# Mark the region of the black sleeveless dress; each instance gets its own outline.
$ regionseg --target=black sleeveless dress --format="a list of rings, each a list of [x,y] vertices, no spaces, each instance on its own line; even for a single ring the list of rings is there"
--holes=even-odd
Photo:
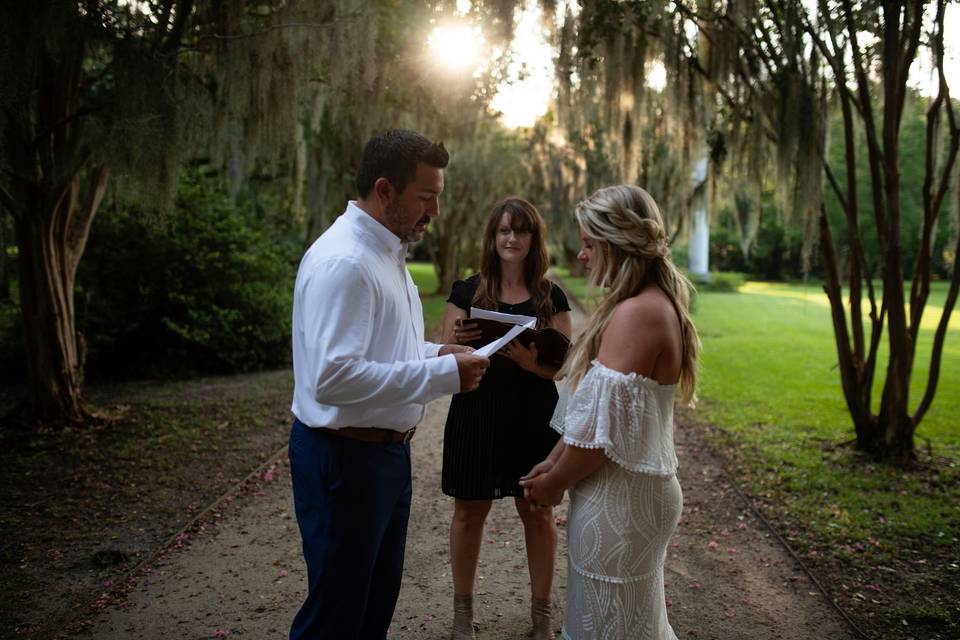
[[[535,465],[544,460],[556,443],[560,435],[549,426],[558,397],[555,383],[521,369],[506,357],[494,353],[491,364],[476,391],[453,395],[445,426],[442,475],[443,494],[466,500],[488,500],[511,496],[522,497],[523,492],[517,481]],[[454,283],[448,302],[468,311],[479,283],[479,275]],[[514,314],[536,316],[533,300],[529,300],[513,305],[499,303],[497,311]],[[570,311],[570,306],[562,290],[553,283],[551,297],[555,313]]]

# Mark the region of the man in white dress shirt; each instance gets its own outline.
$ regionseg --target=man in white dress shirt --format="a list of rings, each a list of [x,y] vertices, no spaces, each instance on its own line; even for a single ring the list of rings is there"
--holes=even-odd
[[[293,318],[293,354],[295,381],[292,410],[295,416],[289,447],[295,507],[308,573],[308,594],[291,627],[290,640],[385,640],[399,592],[411,496],[410,440],[428,402],[441,396],[476,389],[489,361],[458,345],[437,345],[424,342],[424,322],[418,292],[404,264],[408,243],[419,240],[430,221],[439,215],[438,198],[443,189],[448,152],[416,132],[393,130],[373,138],[365,145],[357,175],[358,199],[315,241],[302,259],[295,284]]]

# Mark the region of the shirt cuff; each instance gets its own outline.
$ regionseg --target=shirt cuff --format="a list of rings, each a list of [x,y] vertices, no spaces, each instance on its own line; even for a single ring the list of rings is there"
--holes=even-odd
[[[443,345],[430,342],[424,342],[424,346],[425,358],[433,358],[439,356],[439,351]]]
[[[427,365],[431,372],[431,379],[430,383],[432,395],[437,397],[459,393],[460,389],[460,378],[456,358],[451,354],[440,357],[431,359],[427,361]]]

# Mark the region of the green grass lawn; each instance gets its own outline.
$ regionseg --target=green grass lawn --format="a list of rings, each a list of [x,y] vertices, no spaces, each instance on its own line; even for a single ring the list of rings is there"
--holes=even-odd
[[[693,314],[703,343],[699,384],[700,407],[697,412],[707,421],[730,428],[752,428],[759,424],[775,425],[804,435],[838,442],[852,436],[852,427],[840,387],[835,345],[827,297],[818,285],[748,282],[736,293],[699,292]],[[936,450],[956,456],[960,451],[960,427],[956,418],[960,409],[960,311],[954,310],[944,347],[937,396],[916,433],[920,446],[928,439]],[[933,283],[922,325],[910,395],[917,405],[926,385],[933,333],[940,317],[947,287],[945,283]],[[588,301],[599,293],[586,285],[585,277],[570,278],[566,269],[554,269],[573,295]],[[887,352],[885,340],[881,343],[873,409],[878,409]],[[777,432],[759,434],[760,439],[781,440]]]
[[[568,268],[564,267],[551,267],[551,271],[554,275],[562,280],[564,285],[571,295],[572,295],[588,308],[595,299],[599,291],[597,288],[588,286],[586,277],[572,277]]]
[[[436,293],[438,280],[433,265],[429,263],[410,262],[407,266],[415,283],[419,290],[424,313],[425,331],[428,339],[432,332],[439,331],[442,321],[446,306],[446,299],[448,292],[441,294]]]
[[[694,316],[703,344],[700,367],[698,418],[743,434],[759,445],[783,448],[806,442],[839,443],[852,437],[853,429],[842,394],[828,301],[819,285],[748,282],[736,293],[699,292]],[[925,447],[928,440],[936,453],[955,458],[960,456],[960,383],[960,311],[954,311],[944,348],[937,396],[916,434],[918,446]],[[947,283],[933,283],[923,322],[910,394],[916,405],[926,386],[932,335],[941,314]],[[408,265],[422,296],[428,328],[443,318],[444,296],[434,295],[437,280],[431,264],[415,263]],[[581,277],[570,277],[567,269],[553,268],[573,295],[587,303],[599,293]],[[887,350],[885,340],[880,349],[874,404],[878,407]]]
[[[756,465],[775,465],[783,481],[798,490],[809,489],[806,495],[798,495],[796,505],[808,518],[826,525],[836,519],[834,501],[869,510],[870,518],[852,518],[842,529],[842,536],[864,540],[876,532],[874,515],[889,513],[884,527],[911,537],[933,533],[932,543],[954,544],[960,517],[955,509],[946,509],[936,503],[943,495],[923,489],[922,479],[881,465],[864,474],[853,474],[831,446],[853,438],[853,428],[842,396],[827,298],[818,288],[794,285],[750,282],[737,293],[700,293],[694,318],[702,337],[699,420],[716,425],[737,441],[754,447]],[[925,454],[926,440],[948,472],[955,475],[960,445],[960,430],[957,420],[960,404],[960,314],[954,313],[945,346],[937,397],[917,432],[917,445]],[[918,346],[918,355],[911,392],[916,404],[926,382],[931,338],[945,295],[945,287],[937,285],[929,303]],[[893,498],[881,491],[888,481],[899,488]],[[904,501],[898,490],[905,489],[914,499]],[[880,363],[885,361],[885,347],[880,353]],[[882,380],[878,380],[875,394],[877,398]]]
[[[775,425],[798,436],[838,441],[848,438],[853,430],[841,392],[835,345],[826,295],[815,286],[749,282],[737,293],[699,293],[694,319],[703,339],[700,380],[701,412],[706,420],[735,429],[753,428],[758,424]],[[956,453],[960,443],[960,432],[956,417],[960,411],[960,315],[954,311],[944,348],[938,391],[933,404],[917,431],[918,438],[929,439],[935,448]],[[940,316],[946,291],[945,283],[935,283],[923,320],[910,394],[915,406],[926,385],[933,331]],[[885,340],[881,345],[873,409],[878,407],[887,351]],[[760,431],[756,436],[763,442],[780,440],[779,434]]]
[[[956,560],[960,527],[960,423],[960,313],[954,310],[944,348],[937,397],[916,432],[921,468],[909,471],[863,459],[849,447],[835,446],[855,437],[842,394],[828,301],[820,286],[749,282],[737,293],[699,293],[694,317],[703,341],[700,378],[700,403],[694,419],[717,427],[711,440],[724,451],[732,472],[760,502],[781,531],[794,534],[792,544],[808,556],[807,561],[828,573],[850,570],[864,577],[862,584],[879,584],[888,591],[875,612],[880,637],[893,637],[891,629],[905,620],[929,632],[929,637],[947,637],[960,629],[960,608],[944,604],[943,591],[955,591],[960,579]],[[947,285],[935,283],[923,318],[911,388],[913,408],[918,403],[927,382],[932,336],[941,314]],[[887,352],[884,335],[874,394],[875,411],[879,404]],[[839,594],[841,605],[863,609],[847,592]],[[929,563],[937,567],[917,573],[915,563]],[[878,572],[877,565],[896,571]]]

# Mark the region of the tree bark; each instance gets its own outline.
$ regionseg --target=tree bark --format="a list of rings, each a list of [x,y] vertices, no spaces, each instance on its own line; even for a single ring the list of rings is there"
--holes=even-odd
[[[62,193],[56,195],[37,190],[31,204],[35,209],[18,218],[16,226],[20,257],[20,296],[27,358],[26,364],[27,400],[31,418],[40,421],[79,421],[89,417],[81,398],[83,371],[83,343],[75,328],[74,285],[76,270],[85,247],[91,224],[104,193],[109,175],[105,165],[94,169],[86,201],[80,204],[80,179],[74,176]]]
[[[459,264],[460,253],[457,246],[457,237],[445,229],[442,233],[438,229],[437,233],[429,238],[428,250],[437,275],[437,287],[436,294],[447,296],[451,290],[453,283],[461,276],[461,270]]]
[[[906,79],[912,57],[903,55],[910,49],[914,35],[907,24],[901,25],[897,13],[884,16],[884,34],[882,59],[884,93],[882,135],[882,183],[874,183],[873,187],[876,197],[884,201],[886,216],[886,242],[881,251],[883,261],[884,299],[887,305],[889,358],[878,418],[882,429],[879,454],[900,461],[907,461],[913,457],[913,434],[915,426],[909,415],[909,389],[915,350],[914,340],[909,330],[905,306],[904,275],[902,266],[899,157],[898,140],[906,91]]]
[[[821,203],[821,210],[819,218],[820,232],[820,246],[824,261],[825,279],[824,289],[829,299],[838,357],[842,388],[848,409],[854,424],[858,447],[867,448],[875,436],[875,422],[870,417],[869,396],[864,394],[864,370],[857,361],[855,349],[851,348],[850,340],[844,308],[838,260],[825,207]]]
[[[943,70],[944,46],[943,26],[946,4],[941,0],[938,3],[935,33],[931,40],[939,77],[939,87],[938,94],[928,111],[926,157],[926,173],[923,196],[924,204],[924,221],[921,251],[917,264],[911,295],[911,336],[916,339],[929,292],[930,268],[929,256],[932,246],[933,230],[955,166],[960,145],[960,133]],[[954,264],[948,293],[934,338],[926,389],[912,419],[915,428],[923,418],[932,403],[939,379],[942,351],[947,328],[960,288],[960,261],[957,257],[960,250],[960,236],[954,249]],[[946,159],[940,175],[936,177],[935,151],[940,133],[941,110],[945,111],[950,138]],[[954,189],[960,188],[960,171],[957,171],[953,181]],[[960,223],[960,209],[954,209],[957,216],[955,223]]]
[[[10,280],[10,261],[7,254],[8,238],[7,220],[0,215],[0,304],[10,302],[12,302],[12,298]]]
[[[75,328],[74,285],[76,271],[87,242],[91,224],[105,192],[110,172],[104,164],[91,167],[91,151],[82,144],[83,107],[80,96],[83,83],[85,44],[81,36],[71,32],[54,53],[45,42],[37,42],[36,67],[31,74],[33,101],[25,98],[19,109],[7,108],[10,143],[3,151],[11,178],[11,191],[2,198],[13,216],[19,253],[20,295],[26,354],[26,415],[32,421],[59,422],[79,421],[89,417],[81,398],[83,367],[83,347]],[[83,190],[81,175],[90,178]]]

